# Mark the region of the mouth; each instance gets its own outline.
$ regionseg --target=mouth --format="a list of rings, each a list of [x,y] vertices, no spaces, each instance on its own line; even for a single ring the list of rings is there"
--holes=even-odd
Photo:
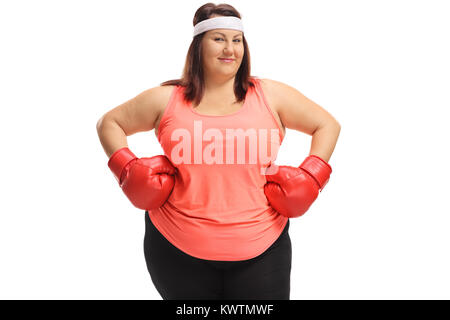
[[[218,59],[224,62],[229,63],[234,61],[234,59],[228,59],[224,58],[226,59],[220,58]]]

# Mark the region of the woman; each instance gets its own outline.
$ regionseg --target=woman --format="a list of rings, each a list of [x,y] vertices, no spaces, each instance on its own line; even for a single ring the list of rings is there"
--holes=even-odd
[[[108,164],[125,194],[135,206],[146,211],[144,249],[147,266],[153,283],[163,299],[290,299],[291,244],[288,232],[290,218],[299,217],[307,211],[329,179],[331,171],[328,161],[334,149],[340,130],[340,125],[329,113],[293,88],[277,81],[250,76],[250,56],[240,15],[231,5],[207,3],[198,9],[194,17],[194,37],[188,53],[182,79],[163,82],[161,86],[149,89],[105,114],[98,122],[97,129],[103,147],[109,159]],[[285,128],[297,130],[312,136],[311,152],[298,168],[287,166],[277,166],[273,163],[285,133]],[[165,154],[149,158],[138,158],[128,149],[126,136],[153,128]]]

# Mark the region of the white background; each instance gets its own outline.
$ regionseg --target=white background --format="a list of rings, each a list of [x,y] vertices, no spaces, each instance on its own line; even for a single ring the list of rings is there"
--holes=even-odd
[[[241,13],[251,54],[251,74],[289,84],[329,111],[342,125],[340,137],[330,163],[333,168],[331,180],[317,201],[303,218],[292,219],[290,232],[293,248],[291,299],[450,299],[450,212],[448,187],[450,82],[449,10],[447,1],[260,1],[227,1]],[[143,253],[144,213],[131,205],[122,193],[107,166],[107,158],[97,137],[96,122],[105,112],[163,81],[180,77],[192,35],[192,16],[205,1],[4,1],[0,6],[1,51],[0,56],[1,142],[0,299],[160,299],[147,271]],[[289,129],[277,160],[278,164],[298,166],[308,154],[311,137]],[[130,148],[139,156],[154,156],[162,151],[152,131],[128,137]]]

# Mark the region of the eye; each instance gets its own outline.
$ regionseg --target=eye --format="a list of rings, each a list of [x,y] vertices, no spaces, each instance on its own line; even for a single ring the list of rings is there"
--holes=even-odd
[[[239,39],[236,39],[234,40],[233,41],[241,42],[241,40]],[[213,40],[220,40],[218,39],[223,40],[223,38],[222,38],[216,38]]]

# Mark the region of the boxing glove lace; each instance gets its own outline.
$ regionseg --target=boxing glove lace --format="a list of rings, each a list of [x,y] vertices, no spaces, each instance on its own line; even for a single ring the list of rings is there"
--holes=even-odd
[[[175,182],[176,169],[171,163],[165,155],[159,155],[149,158],[137,158],[126,146],[114,152],[111,156],[108,162],[108,166],[111,170],[123,191],[133,205],[138,208],[144,210],[149,210],[158,208],[162,206],[172,192]]]
[[[272,164],[266,171],[266,175],[267,182],[264,187],[264,192],[270,204],[276,211],[282,215],[290,218],[299,217],[305,213],[316,199],[319,193],[327,183],[330,177],[332,170],[330,165],[319,157],[314,155],[309,155],[298,168],[287,166],[277,166],[277,168],[272,168]],[[277,172],[274,174],[268,174],[268,172]]]

